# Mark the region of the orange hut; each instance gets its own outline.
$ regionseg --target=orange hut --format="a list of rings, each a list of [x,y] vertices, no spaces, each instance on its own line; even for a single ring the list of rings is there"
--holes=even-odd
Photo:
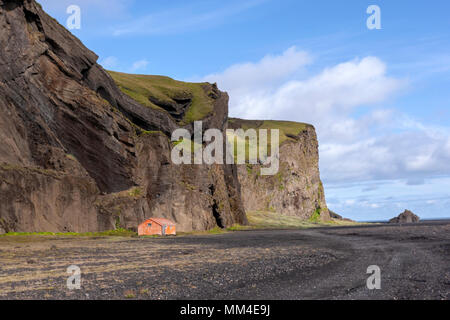
[[[163,236],[170,235],[176,235],[176,224],[168,219],[160,218],[151,218],[141,223],[138,227],[138,232],[139,236],[154,235],[159,235]]]

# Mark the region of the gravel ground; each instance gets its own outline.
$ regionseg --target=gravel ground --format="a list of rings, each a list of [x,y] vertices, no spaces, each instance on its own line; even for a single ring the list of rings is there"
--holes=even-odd
[[[406,225],[386,225],[295,230],[246,231],[217,235],[164,238],[91,238],[69,237],[0,237],[0,299],[187,299],[191,300],[220,299],[449,299],[450,285],[450,221]],[[69,276],[66,271],[69,265],[77,265],[82,270],[82,290],[68,290],[66,283]],[[368,290],[366,286],[367,269],[372,264],[381,268],[381,290]]]

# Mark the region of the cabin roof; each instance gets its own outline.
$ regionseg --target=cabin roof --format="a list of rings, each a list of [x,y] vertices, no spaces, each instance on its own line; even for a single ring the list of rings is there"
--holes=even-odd
[[[147,220],[143,223],[153,222],[161,226],[165,225],[170,226],[175,226],[176,224],[170,220],[163,218],[151,218]]]

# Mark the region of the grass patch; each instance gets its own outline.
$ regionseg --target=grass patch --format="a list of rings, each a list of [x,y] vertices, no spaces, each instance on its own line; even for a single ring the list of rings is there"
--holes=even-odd
[[[63,233],[41,232],[11,232],[4,234],[0,235],[0,237],[5,237],[26,236],[67,236],[74,237],[72,236],[87,237],[109,237],[113,236],[126,237],[133,237],[137,236],[137,233],[132,231],[120,228],[121,229],[99,232],[95,232],[77,233],[71,232]]]
[[[193,83],[178,81],[164,76],[128,74],[110,71],[108,72],[122,92],[126,94],[142,105],[148,107],[165,112],[167,111],[160,106],[177,104],[177,101],[186,101],[190,100],[191,104],[185,114],[181,122],[187,124],[204,118],[213,111],[213,99],[209,97],[203,88],[207,83]]]
[[[275,212],[261,211],[255,211],[251,212],[247,212],[247,217],[251,227],[259,229],[269,229],[278,228],[282,229],[289,228],[293,228],[297,229],[302,228],[308,228],[317,227],[317,224],[313,223],[310,221],[299,218],[300,217],[282,215]]]
[[[78,161],[77,160],[75,156],[71,154],[67,154],[66,157],[67,158],[70,160],[74,161]]]
[[[228,231],[232,231],[230,232],[237,231],[243,231],[248,230],[253,228],[250,226],[244,226],[237,224],[236,224],[234,225],[233,226],[226,229]]]
[[[188,190],[193,191],[197,190],[197,187],[196,186],[184,181],[180,181],[182,182],[179,182],[179,184]]]
[[[231,227],[223,229],[217,226],[215,228],[205,231],[183,232],[179,232],[177,236],[206,235],[216,235],[225,234],[229,232],[252,230],[277,229],[304,229],[328,226],[351,226],[366,225],[363,223],[359,223],[350,221],[333,219],[329,221],[320,221],[320,214],[317,210],[309,220],[304,220],[298,217],[282,215],[275,212],[263,211],[257,211],[247,212],[247,217],[250,225],[246,226],[236,224]],[[41,232],[28,233],[26,232],[12,232],[0,235],[0,238],[8,239],[9,238],[19,241],[32,241],[32,236],[47,238],[58,237],[139,237],[136,232],[124,229],[117,229],[108,231],[98,232],[76,233],[71,232],[63,233]],[[149,236],[142,236],[139,238],[166,238],[159,235],[151,235]]]
[[[247,216],[250,224],[250,229],[303,229],[330,226],[352,226],[363,225],[362,223],[340,220],[320,221],[320,212],[316,211],[311,218],[312,219],[306,220],[299,217],[283,215],[275,212],[259,211],[247,212]]]
[[[128,290],[124,292],[124,295],[126,299],[135,299],[136,297],[136,296],[135,292],[131,290]]]
[[[165,136],[165,134],[161,131],[153,131],[141,130],[140,134],[139,132],[139,137],[141,137],[149,135],[160,135]]]
[[[225,232],[226,232],[226,230],[221,228],[217,226],[218,227],[216,227],[205,232],[207,234],[221,234]]]
[[[150,291],[149,289],[141,289],[140,292],[141,295],[149,295]]]
[[[129,192],[129,196],[132,197],[137,197],[141,196],[142,192],[142,189],[138,187],[136,187],[132,188]]]
[[[313,223],[319,223],[321,220],[321,209],[319,208],[318,207],[310,218],[309,221]]]
[[[244,129],[244,130],[253,129],[257,130],[262,129],[266,129],[270,131],[272,129],[278,129],[280,132],[280,144],[287,140],[295,140],[294,137],[299,135],[303,131],[312,126],[309,124],[297,122],[287,121],[263,120],[246,120],[233,118],[229,118],[229,122],[233,128],[236,127]],[[270,144],[270,135],[267,140]]]

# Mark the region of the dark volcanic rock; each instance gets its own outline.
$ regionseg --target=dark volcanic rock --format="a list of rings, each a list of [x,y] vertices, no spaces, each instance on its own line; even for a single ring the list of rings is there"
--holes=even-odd
[[[330,216],[332,219],[344,221],[350,222],[354,222],[356,221],[343,217],[340,215],[330,210],[329,209]]]
[[[420,221],[420,218],[412,212],[408,210],[406,210],[398,216],[390,220],[389,223],[416,223]]]
[[[170,163],[171,144],[168,137],[179,126],[169,113],[145,107],[122,93],[106,71],[96,63],[98,57],[62,26],[46,14],[34,0],[0,0],[0,141],[0,232],[23,231],[83,232],[109,230],[117,227],[134,228],[145,218],[159,216],[172,219],[177,223],[179,231],[204,230],[219,225],[230,226],[234,223],[247,224],[241,198],[236,166],[175,166]],[[219,91],[214,85],[209,85],[214,92],[213,111],[204,120],[204,128],[227,128],[228,95]]]
[[[332,219],[343,220],[344,218],[340,215],[330,210],[329,209],[330,216]]]

